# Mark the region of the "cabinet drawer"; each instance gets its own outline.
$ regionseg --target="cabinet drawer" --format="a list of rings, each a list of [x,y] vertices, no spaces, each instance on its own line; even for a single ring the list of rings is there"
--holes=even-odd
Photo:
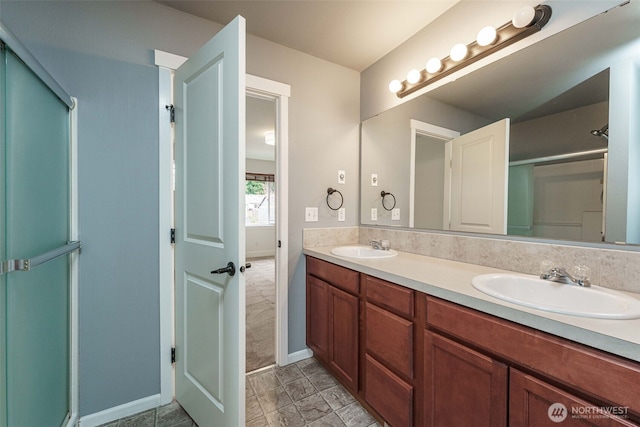
[[[307,274],[309,274],[324,280],[335,286],[355,295],[359,294],[359,273],[355,271],[311,257],[307,257]]]
[[[365,399],[391,426],[395,427],[412,426],[413,400],[413,387],[402,380],[390,371],[368,355],[367,354],[365,365],[366,372],[365,375]]]
[[[364,275],[366,299],[403,317],[411,319],[414,317],[414,305],[415,291],[398,285],[393,284],[383,280]]]
[[[404,319],[388,311],[367,302],[365,306],[365,329],[366,333],[365,346],[366,352],[372,354],[403,375],[409,380],[413,379],[414,327],[413,322]]]

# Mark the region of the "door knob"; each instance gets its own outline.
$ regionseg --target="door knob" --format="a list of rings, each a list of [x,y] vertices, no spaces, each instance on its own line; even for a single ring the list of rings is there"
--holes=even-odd
[[[243,273],[244,273],[245,269],[247,269],[251,268],[251,263],[246,263],[245,265],[240,267],[240,272]]]
[[[225,267],[219,268],[215,270],[211,271],[211,274],[222,274],[226,273],[230,276],[234,276],[236,271],[236,270],[235,266],[233,262],[228,262],[227,266]]]

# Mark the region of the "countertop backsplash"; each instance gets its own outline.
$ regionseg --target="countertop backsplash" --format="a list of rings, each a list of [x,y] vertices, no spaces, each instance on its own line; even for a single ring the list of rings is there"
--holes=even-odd
[[[312,228],[303,230],[303,247],[307,248],[311,247],[354,244],[367,244],[373,239],[386,239],[390,241],[391,248],[405,252],[530,274],[539,274],[540,261],[549,260],[568,269],[577,264],[585,265],[591,269],[591,284],[640,294],[640,252],[609,249],[572,246],[556,244],[526,242],[482,237],[460,236],[419,231],[386,229],[366,227],[336,227],[334,228]]]

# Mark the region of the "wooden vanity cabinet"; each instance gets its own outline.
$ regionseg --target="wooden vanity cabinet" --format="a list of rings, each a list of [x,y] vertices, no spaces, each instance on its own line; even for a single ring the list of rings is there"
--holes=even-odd
[[[499,426],[528,426],[557,425],[549,419],[548,410],[552,403],[563,403],[570,412],[573,408],[627,407],[627,418],[599,417],[589,419],[572,417],[571,412],[561,425],[576,426],[635,426],[640,414],[640,364],[592,348],[432,297],[426,296],[426,328],[424,332],[424,386],[424,426],[474,425]]]
[[[413,426],[413,419],[415,371],[414,367],[415,353],[415,291],[363,274],[361,280],[363,291],[363,336],[364,358],[363,393],[366,402],[380,414],[389,425],[396,427]]]
[[[377,416],[393,427],[510,426],[640,426],[640,364],[636,362],[524,326],[311,257],[307,257],[307,344],[318,358],[344,386]],[[627,408],[623,416],[578,417],[580,408],[585,412],[606,408]],[[561,403],[568,411],[566,419],[560,423],[552,422],[548,412],[553,403]]]
[[[313,351],[315,356],[328,367],[333,374],[353,393],[358,393],[359,367],[358,359],[359,349],[359,273],[312,257],[307,257],[307,296],[306,300],[307,316],[306,328],[307,344]]]

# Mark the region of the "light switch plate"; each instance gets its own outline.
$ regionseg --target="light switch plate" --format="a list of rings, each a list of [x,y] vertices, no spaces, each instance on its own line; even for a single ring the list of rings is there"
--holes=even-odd
[[[371,208],[371,220],[373,221],[377,221],[377,208]]]
[[[345,221],[345,208],[340,208],[338,211],[338,221],[342,222]]]
[[[371,186],[378,186],[378,178],[377,174],[371,174]]]
[[[398,208],[394,208],[392,211],[392,220],[400,220],[400,209]]]
[[[316,207],[306,207],[305,210],[305,222],[317,222],[318,220],[318,208]]]
[[[346,180],[346,174],[344,170],[338,170],[338,176],[337,183],[340,184],[345,184]]]

